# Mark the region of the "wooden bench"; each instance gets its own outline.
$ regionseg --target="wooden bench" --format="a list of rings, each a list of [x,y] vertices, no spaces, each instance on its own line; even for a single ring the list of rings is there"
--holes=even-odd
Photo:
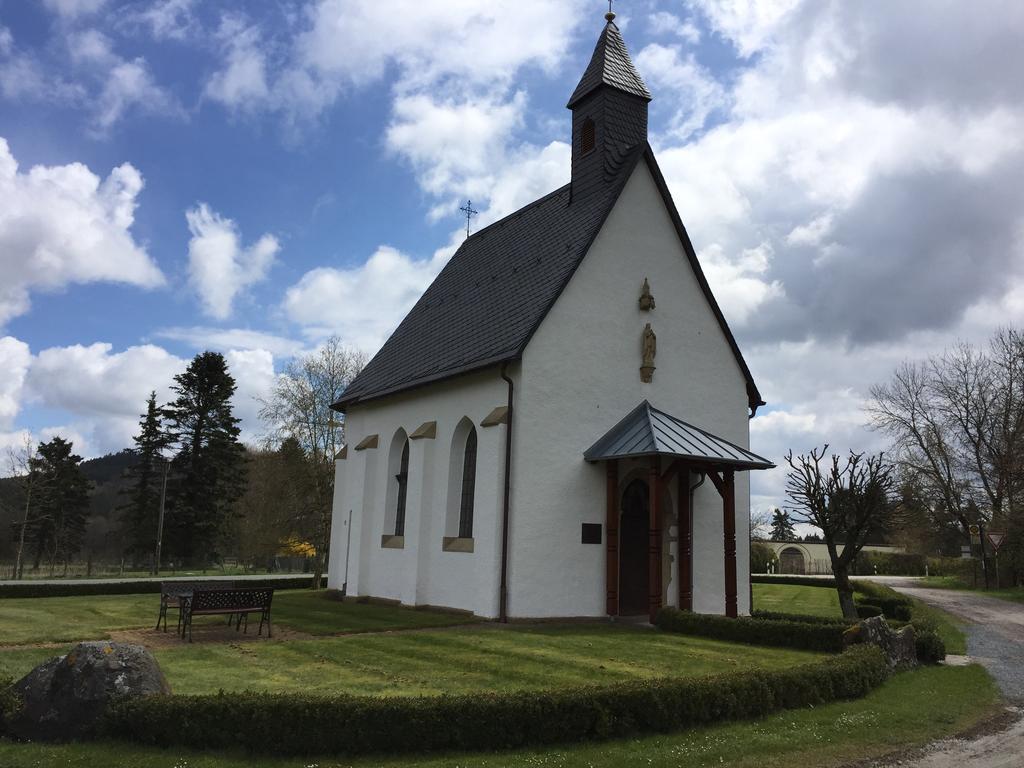
[[[192,642],[192,624],[195,616],[212,615],[225,615],[236,617],[236,632],[244,622],[246,633],[248,614],[253,613],[260,613],[259,635],[265,622],[268,629],[268,637],[272,637],[271,620],[271,608],[273,589],[254,589],[236,588],[225,590],[195,590],[191,596],[184,599],[182,607],[183,622],[182,627],[182,637],[187,630],[189,642]]]
[[[161,581],[161,589],[160,606],[156,628],[158,631],[162,622],[164,626],[164,631],[167,632],[167,614],[169,610],[178,610],[177,633],[182,634],[182,616],[181,611],[183,599],[190,597],[196,590],[230,590],[235,588],[235,582],[224,580],[210,581],[188,580]]]

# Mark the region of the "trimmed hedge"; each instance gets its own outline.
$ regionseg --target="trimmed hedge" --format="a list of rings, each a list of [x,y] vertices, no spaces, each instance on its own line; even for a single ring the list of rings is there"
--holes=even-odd
[[[842,632],[847,625],[837,622],[819,624],[800,620],[744,617],[733,618],[717,615],[697,614],[678,610],[674,608],[662,608],[657,615],[655,623],[662,630],[741,643],[837,653],[843,650]]]
[[[792,575],[772,576],[752,574],[750,578],[751,583],[807,586],[836,588],[835,579],[831,576],[819,576],[821,577]]]
[[[416,753],[455,750],[487,751],[622,737],[645,733],[664,733],[722,721],[758,717],[783,709],[820,705],[838,699],[862,697],[888,677],[887,663],[880,649],[863,646],[824,661],[778,671],[751,670],[695,679],[665,678],[651,681],[550,691],[429,697],[306,696],[297,694],[223,693],[213,696],[161,696],[123,701],[108,709],[99,735],[158,746],[203,749],[246,749],[250,752],[286,756]]]
[[[774,621],[793,621],[812,624],[835,625],[850,625],[858,622],[851,619],[846,619],[842,617],[830,617],[815,615],[778,612],[759,610],[752,611],[752,618],[769,620]]]
[[[110,595],[160,593],[162,581],[202,581],[204,577],[169,577],[165,579],[154,577],[146,579],[89,583],[84,584],[23,581],[0,585],[0,598],[60,597],[75,596]],[[302,578],[288,577],[240,578],[236,581],[247,588],[260,589],[272,588],[276,590],[310,588],[313,582],[312,575]],[[322,586],[326,587],[326,577],[322,578]]]
[[[858,613],[861,608],[873,608],[887,619],[902,621],[910,621],[912,617],[912,603],[904,598],[863,597],[858,599]]]
[[[857,611],[858,618],[863,619],[870,618],[883,615],[883,609],[875,605],[861,603],[857,603],[855,606]]]

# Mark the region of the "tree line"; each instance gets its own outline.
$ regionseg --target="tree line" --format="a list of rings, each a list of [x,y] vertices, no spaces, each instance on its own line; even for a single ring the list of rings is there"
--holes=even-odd
[[[294,358],[276,378],[272,392],[259,404],[264,436],[257,445],[243,445],[233,403],[237,386],[223,354],[208,351],[198,354],[172,382],[170,402],[159,404],[155,391],[150,394],[140,418],[129,467],[123,480],[118,512],[120,553],[130,566],[156,572],[168,568],[205,568],[231,557],[247,565],[271,569],[280,555],[307,559],[317,577],[324,572],[329,548],[334,459],[343,442],[343,418],[329,409],[365,363],[366,356],[331,337],[318,351]],[[87,522],[91,485],[70,442],[58,437],[11,454],[11,471],[18,489],[12,534],[15,542],[15,578],[22,577],[27,562],[31,569],[67,567],[80,552]]]

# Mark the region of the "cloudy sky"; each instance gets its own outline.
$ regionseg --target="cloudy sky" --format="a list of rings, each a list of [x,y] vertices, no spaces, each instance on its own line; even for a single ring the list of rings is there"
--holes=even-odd
[[[229,4],[180,0],[0,0],[0,447],[31,436],[68,435],[86,457],[127,447],[149,389],[166,398],[170,379],[202,348],[223,350],[239,383],[237,405],[250,440],[259,434],[255,402],[288,357],[334,333],[372,353],[405,313],[460,242],[459,204],[469,196],[486,224],[568,181],[568,98],[589,57],[607,9],[600,0],[278,0]],[[619,23],[652,93],[652,143],[713,287],[769,404],[752,423],[752,448],[773,458],[828,440],[836,447],[881,448],[879,437],[864,428],[864,393],[904,359],[927,355],[960,338],[979,341],[1001,324],[1024,324],[1024,4],[1016,0],[895,0],[884,5],[822,0],[619,0]],[[777,502],[785,475],[780,471],[755,476],[754,506]]]

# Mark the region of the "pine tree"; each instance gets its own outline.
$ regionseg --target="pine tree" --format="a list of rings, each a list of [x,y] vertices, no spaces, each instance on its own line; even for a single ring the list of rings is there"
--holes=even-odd
[[[172,390],[177,397],[163,410],[169,438],[178,445],[178,451],[171,466],[172,482],[169,486],[164,538],[166,555],[188,563],[207,564],[216,552],[228,527],[237,502],[244,489],[244,449],[239,440],[239,420],[233,416],[231,401],[236,386],[222,354],[205,352],[196,356],[185,371],[177,376]]]
[[[795,541],[797,538],[794,526],[787,512],[777,509],[772,514],[770,538],[775,541]]]
[[[146,413],[139,419],[140,432],[134,439],[136,460],[129,473],[131,483],[127,491],[129,499],[124,508],[124,526],[129,549],[137,560],[151,555],[155,541],[160,498],[164,476],[167,469],[163,453],[167,446],[168,439],[163,429],[162,415],[156,401],[156,393],[152,392],[148,398]]]
[[[40,444],[36,454],[29,461],[29,470],[39,478],[40,493],[27,534],[35,550],[35,566],[37,570],[44,556],[52,573],[57,563],[62,563],[66,572],[68,564],[80,549],[84,536],[89,505],[89,495],[92,485],[80,468],[82,457],[72,453],[73,444],[56,436],[49,442]]]

